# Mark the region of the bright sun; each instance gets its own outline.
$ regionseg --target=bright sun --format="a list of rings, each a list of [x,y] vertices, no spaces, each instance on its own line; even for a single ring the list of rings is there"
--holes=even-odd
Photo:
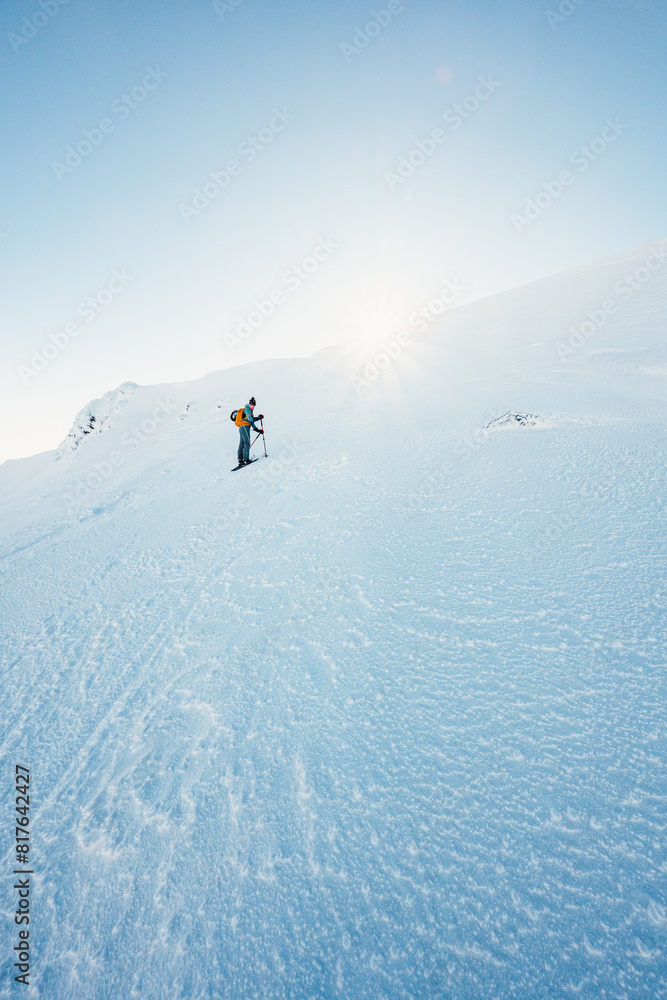
[[[345,298],[341,312],[342,325],[349,338],[361,339],[372,344],[399,332],[407,325],[407,308],[404,289],[375,288],[368,285],[353,291]]]

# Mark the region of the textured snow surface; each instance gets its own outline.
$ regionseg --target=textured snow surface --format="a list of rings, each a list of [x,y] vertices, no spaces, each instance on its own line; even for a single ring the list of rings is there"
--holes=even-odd
[[[185,385],[136,388],[103,427],[57,461],[53,452],[1,467],[3,816],[10,816],[10,770],[16,760],[31,766],[35,871],[33,996],[49,998],[230,998],[655,998],[667,995],[667,871],[665,486],[667,265],[571,358],[559,359],[553,343],[647,257],[647,247],[450,313],[436,332],[419,339],[372,384],[356,393],[349,380],[378,349],[355,344],[304,360],[243,366]],[[253,393],[266,416],[268,458],[232,477],[237,438],[228,413]],[[16,993],[7,947],[1,957],[0,997]],[[14,933],[7,905],[1,915],[11,945]]]

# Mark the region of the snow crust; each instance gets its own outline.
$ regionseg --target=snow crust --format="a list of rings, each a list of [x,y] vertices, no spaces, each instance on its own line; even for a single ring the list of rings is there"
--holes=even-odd
[[[451,312],[359,391],[351,381],[382,348],[357,342],[304,359],[247,365],[176,386],[122,386],[81,411],[60,450],[1,466],[3,761],[29,764],[34,777],[35,985],[25,995],[49,998],[481,998],[655,998],[667,995],[665,505],[667,267],[658,269],[625,301],[617,285],[642,267],[653,247],[643,247]],[[237,435],[228,414],[252,395],[265,415],[267,458],[235,474]],[[570,354],[557,349],[610,297],[619,308]],[[1,955],[0,997],[14,996],[8,948]],[[13,942],[12,916],[3,908],[4,938]],[[8,818],[10,783],[1,788]]]

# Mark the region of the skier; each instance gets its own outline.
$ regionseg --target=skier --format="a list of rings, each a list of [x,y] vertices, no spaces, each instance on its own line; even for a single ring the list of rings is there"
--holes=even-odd
[[[243,408],[237,411],[236,424],[239,428],[240,434],[240,440],[237,455],[239,467],[250,464],[250,428],[263,435],[263,429],[255,424],[254,419],[263,420],[263,414],[259,414],[255,419],[252,412],[256,405],[255,397],[251,397],[247,405]]]

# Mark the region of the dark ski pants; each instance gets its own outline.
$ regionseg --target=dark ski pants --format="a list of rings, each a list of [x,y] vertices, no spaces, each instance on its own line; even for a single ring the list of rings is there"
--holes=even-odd
[[[240,438],[237,456],[239,462],[242,460],[248,461],[250,454],[250,425],[246,426],[242,426],[239,428],[240,434]]]

